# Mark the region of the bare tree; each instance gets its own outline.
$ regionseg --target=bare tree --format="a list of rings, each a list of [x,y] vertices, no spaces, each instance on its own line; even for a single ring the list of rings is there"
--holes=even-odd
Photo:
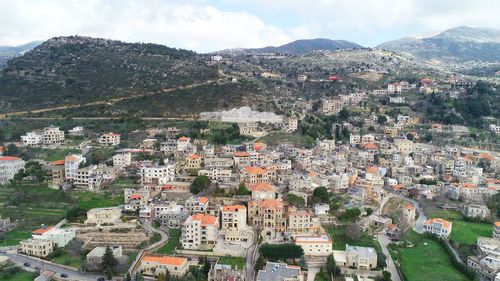
[[[360,238],[362,233],[362,230],[359,224],[355,223],[351,223],[346,229],[346,235],[350,238],[354,240],[356,240]]]

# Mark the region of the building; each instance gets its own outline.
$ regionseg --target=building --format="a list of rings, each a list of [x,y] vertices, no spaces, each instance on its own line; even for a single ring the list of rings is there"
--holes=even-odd
[[[202,213],[206,213],[208,209],[209,204],[209,200],[207,197],[193,196],[192,196],[185,201],[185,205],[186,209],[191,213],[189,214]]]
[[[344,106],[344,102],[340,99],[329,99],[331,100],[326,100],[323,102],[322,109],[323,113],[327,115],[335,115],[339,113],[342,109]]]
[[[121,168],[129,167],[131,164],[132,158],[131,153],[119,153],[121,154],[114,155],[113,158],[113,166]]]
[[[276,180],[276,169],[273,167],[259,167],[247,166],[242,170],[241,175],[241,181],[243,181],[247,184],[252,184],[264,182],[271,182],[275,180]]]
[[[232,170],[230,169],[214,169],[206,170],[208,169],[198,170],[198,175],[201,176],[207,176],[211,181],[222,182],[227,182],[231,180],[232,174]]]
[[[213,248],[216,244],[218,233],[218,227],[219,225],[218,218],[215,216],[204,214],[194,214],[187,218],[182,227],[182,233],[181,238],[182,244],[184,249],[200,249],[200,250]]]
[[[295,207],[290,206],[288,212],[288,224],[287,231],[293,235],[301,235],[307,233],[317,233],[321,230],[321,225],[319,219],[315,217],[313,213],[308,210],[299,210]]]
[[[53,242],[54,246],[59,247],[64,247],[71,241],[75,238],[75,229],[69,228],[63,229],[50,226],[51,227],[46,227],[38,229],[32,232],[32,238],[37,239],[48,240]]]
[[[82,165],[86,162],[86,158],[83,155],[79,154],[73,154],[65,157],[64,163],[65,167],[65,176],[67,180],[73,180],[76,175],[76,170],[80,168],[80,165]]]
[[[365,247],[346,245],[346,251],[333,251],[335,261],[338,266],[343,267],[353,267],[359,270],[370,270],[377,267],[377,254],[374,248],[370,247]]]
[[[327,215],[329,214],[330,206],[329,204],[323,203],[316,203],[318,204],[314,204],[313,207],[316,216],[317,215]]]
[[[68,133],[72,136],[82,136],[84,131],[84,127],[80,126],[77,126],[73,128],[69,130],[68,129]]]
[[[118,207],[110,207],[108,208],[96,208],[92,209],[87,212],[87,219],[85,222],[86,225],[92,224],[96,225],[109,224],[113,224],[121,222],[121,216],[122,210]]]
[[[107,145],[115,146],[120,144],[121,136],[122,135],[115,133],[112,132],[101,135],[101,136],[98,141],[100,144]]]
[[[424,232],[426,232],[437,235],[437,236],[442,238],[446,238],[451,234],[452,228],[452,223],[443,219],[439,218],[432,218],[434,219],[429,219],[425,221],[423,226]]]
[[[159,165],[148,167],[141,167],[140,172],[140,186],[149,185],[164,185],[174,180],[175,178],[175,166],[166,164],[168,165],[163,166]]]
[[[494,223],[493,234],[493,238],[500,239],[500,221],[498,221]]]
[[[106,250],[106,247],[96,247],[86,255],[86,265],[89,269],[94,270],[99,270],[101,266],[103,256]],[[120,260],[123,256],[122,251],[122,247],[117,245],[114,245],[110,247],[110,248],[116,260]]]
[[[191,170],[197,170],[201,168],[202,162],[202,157],[199,155],[195,154],[191,154],[186,157],[184,165],[184,169]]]
[[[17,173],[21,170],[24,169],[25,161],[18,157],[8,156],[1,156],[0,159],[0,185],[6,184],[11,180],[12,180]]]
[[[41,144],[42,142],[42,135],[36,132],[37,131],[33,131],[31,132],[27,132],[26,135],[21,136],[21,140],[24,146],[36,146]]]
[[[232,265],[219,263],[219,259],[217,263],[212,266],[208,274],[208,281],[244,281],[246,277],[245,267],[239,269],[237,265],[233,267]]]
[[[225,242],[229,243],[240,242],[246,242],[250,239],[251,231],[247,225],[247,208],[242,205],[231,205],[227,206],[224,206],[221,211],[222,229],[224,232]]]
[[[260,183],[250,185],[250,190],[252,193],[252,199],[256,200],[271,199],[275,199],[275,187],[272,185],[268,183],[264,182]]]
[[[401,223],[405,225],[405,227],[415,227],[416,209],[411,203],[409,203],[404,206],[403,211],[401,215]]]
[[[154,213],[155,219],[159,222],[162,229],[180,229],[185,220],[189,217],[190,213],[185,207],[174,202],[169,202],[170,204],[160,206],[154,205]]]
[[[64,142],[65,138],[64,131],[62,131],[57,127],[52,126],[44,128],[42,135],[42,143],[45,144],[53,144],[60,143]]]
[[[489,219],[491,215],[489,208],[485,205],[477,204],[467,204],[469,205],[465,205],[462,211],[462,212],[466,217],[483,219],[484,220]]]
[[[299,236],[295,237],[295,244],[302,247],[303,251],[304,251],[304,255],[309,256],[328,256],[332,254],[332,250],[333,242],[328,235],[324,234],[323,235],[311,236]]]
[[[187,273],[189,268],[189,264],[187,258],[181,257],[176,257],[163,255],[159,255],[147,254],[141,260],[139,270],[143,272],[144,275],[149,276],[157,276],[161,273],[165,274],[167,270],[172,276],[178,277],[182,277]]]
[[[248,214],[249,220],[251,224],[258,228],[263,236],[272,237],[276,237],[279,233],[283,234],[286,230],[286,224],[285,207],[284,202],[280,199],[264,199],[262,200],[253,200],[248,203]]]
[[[49,240],[39,239],[35,239],[31,238],[31,239],[24,240],[20,242],[20,248],[21,252],[27,255],[43,258],[46,257],[53,252],[54,248],[53,242]]]
[[[75,187],[84,189],[93,190],[99,190],[103,182],[103,170],[96,165],[93,165],[81,168],[80,168],[75,171],[73,179],[73,183]]]
[[[3,232],[9,231],[11,227],[10,219],[9,217],[5,218],[1,218],[1,215],[0,217],[0,233]]]
[[[293,266],[283,263],[267,262],[265,268],[259,271],[257,275],[256,281],[304,281],[303,275],[299,266]]]

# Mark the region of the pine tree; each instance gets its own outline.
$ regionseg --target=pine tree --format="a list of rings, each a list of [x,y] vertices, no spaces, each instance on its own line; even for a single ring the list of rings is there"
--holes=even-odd
[[[117,264],[117,260],[116,260],[110,247],[106,246],[105,252],[102,258],[101,269],[106,275],[109,281],[110,280],[111,280],[113,273],[113,267]]]

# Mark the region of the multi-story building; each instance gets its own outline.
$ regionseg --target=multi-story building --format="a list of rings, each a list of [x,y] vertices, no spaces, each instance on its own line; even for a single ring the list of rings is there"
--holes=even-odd
[[[249,202],[248,207],[248,215],[250,223],[257,227],[259,229],[263,236],[272,237],[276,237],[280,233],[284,233],[286,230],[286,226],[285,207],[284,202],[280,199],[265,199],[261,200],[253,200]]]
[[[24,240],[20,242],[20,248],[21,252],[27,255],[43,258],[46,257],[53,252],[54,246],[52,241],[48,240],[41,239],[37,239],[29,238],[31,239]]]
[[[86,158],[82,155],[78,154],[73,154],[65,157],[65,163],[64,161],[65,169],[65,176],[67,180],[73,180],[76,175],[76,170],[80,168],[80,165],[85,163],[86,162]]]
[[[266,267],[258,272],[257,276],[256,281],[303,281],[304,279],[300,266],[294,266],[283,263],[267,262]]]
[[[446,220],[439,218],[433,218],[425,221],[424,222],[423,228],[424,232],[426,232],[431,233],[443,238],[447,238],[451,233],[452,229],[452,223]]]
[[[214,216],[205,214],[195,214],[188,217],[182,226],[182,233],[181,238],[182,244],[184,249],[209,249],[215,246],[218,234],[218,218]]]
[[[129,153],[123,153],[117,154],[113,156],[113,166],[121,168],[123,168],[127,167],[131,165],[132,157],[131,153],[127,152]]]
[[[21,140],[24,146],[36,146],[42,143],[42,135],[35,131],[31,131],[33,132],[27,132],[26,135],[21,136]]]
[[[295,244],[302,247],[303,251],[304,251],[304,255],[309,256],[328,256],[332,254],[332,248],[333,242],[327,234],[311,236],[299,236],[295,237]]]
[[[288,212],[288,224],[287,231],[293,235],[303,235],[307,233],[318,233],[321,228],[321,224],[318,218],[311,212],[307,210],[299,210],[295,207],[290,206]]]
[[[191,213],[189,214],[202,213],[206,213],[208,209],[209,205],[209,200],[207,197],[193,196],[192,196],[185,201],[185,205],[186,209]]]
[[[60,143],[64,142],[65,138],[65,136],[64,131],[62,131],[57,127],[52,126],[44,128],[42,135],[42,143],[45,144],[51,144]]]
[[[5,218],[1,218],[1,215],[0,217],[0,234],[1,232],[5,232],[9,230],[10,230],[11,226],[10,218],[9,217]]]
[[[111,207],[107,208],[96,208],[92,209],[87,212],[87,219],[84,224],[93,224],[97,225],[108,224],[115,224],[121,222],[121,216],[122,210],[118,207]]]
[[[415,226],[416,208],[410,203],[409,203],[404,206],[403,211],[401,215],[401,222],[403,225],[404,223],[406,227],[413,227]]]
[[[198,170],[198,175],[201,176],[207,176],[211,181],[222,182],[227,182],[231,180],[232,174],[232,170],[228,169],[214,169],[206,170],[208,169]]]
[[[252,199],[256,200],[269,199],[275,199],[276,195],[275,194],[275,188],[274,186],[270,184],[265,182],[264,182],[259,183],[250,185],[250,190],[252,193]]]
[[[340,99],[329,99],[331,100],[327,100],[323,101],[322,110],[324,114],[329,115],[335,115],[339,113],[342,109],[344,106],[344,102]]]
[[[152,276],[156,277],[160,274],[166,274],[166,270],[173,276],[178,277],[182,277],[188,272],[189,268],[189,264],[187,258],[162,255],[147,254],[141,259],[140,268],[144,275],[148,276]]]
[[[353,267],[359,270],[370,270],[377,267],[377,254],[374,248],[370,247],[365,247],[346,245],[346,251],[333,251],[336,264],[341,267]]]
[[[500,221],[496,221],[494,224],[493,233],[493,238],[499,239],[500,241]]]
[[[174,165],[166,164],[168,165],[160,166],[160,165],[148,167],[141,167],[140,172],[140,186],[149,185],[163,185],[174,180],[175,176],[175,169]]]
[[[158,206],[158,205],[153,206],[154,210],[155,219],[159,222],[162,229],[180,229],[183,223],[190,215],[188,210],[186,210],[184,206],[176,204],[175,202],[168,202],[171,204],[162,205]]]
[[[114,145],[119,145],[121,140],[121,135],[116,133],[111,132],[101,135],[101,136],[98,141],[100,144],[107,145],[116,146]]]
[[[467,204],[469,205],[465,205],[462,211],[464,215],[464,216],[472,218],[477,218],[485,220],[490,218],[491,214],[489,209],[486,205],[478,204]]]
[[[7,183],[14,178],[14,177],[20,170],[24,168],[25,162],[25,161],[18,157],[8,156],[1,156],[0,159],[0,185],[6,184]]]
[[[51,227],[46,227],[38,229],[32,232],[32,239],[39,239],[52,241],[54,244],[54,246],[60,247],[64,247],[71,241],[75,238],[75,229],[69,228],[63,229],[50,226]]]
[[[275,180],[276,180],[276,171],[275,167],[258,167],[246,166],[241,172],[241,181],[243,181],[247,184],[252,184],[264,182],[271,182]]]
[[[199,155],[195,154],[191,154],[186,157],[184,165],[184,168],[190,170],[197,170],[201,168],[202,162],[202,157]]]
[[[204,165],[205,169],[209,170],[216,169],[224,170],[231,169],[235,161],[231,158],[227,158],[215,157],[213,158],[205,158],[204,161]]]
[[[97,165],[92,165],[90,166],[84,167],[76,170],[73,179],[73,183],[77,188],[81,188],[91,190],[99,190],[103,181],[103,170],[99,169]]]
[[[252,233],[247,225],[247,208],[242,205],[231,205],[227,206],[224,206],[221,211],[222,229],[225,233],[224,232],[225,241],[228,243],[242,242],[246,242],[252,238],[248,236],[253,234]]]

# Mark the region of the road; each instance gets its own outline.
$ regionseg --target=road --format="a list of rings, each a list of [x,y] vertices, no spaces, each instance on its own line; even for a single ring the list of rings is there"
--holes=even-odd
[[[402,281],[399,275],[396,267],[387,247],[390,243],[390,241],[388,237],[384,234],[379,234],[377,238],[380,245],[381,245],[382,251],[386,257],[387,271],[391,272],[391,279],[394,281]]]
[[[142,225],[146,230],[160,234],[161,238],[158,242],[154,243],[146,248],[146,249],[141,250],[138,254],[136,259],[130,266],[128,271],[132,277],[133,278],[135,278],[135,273],[136,269],[141,257],[146,253],[160,247],[168,242],[168,234],[163,231],[159,230],[155,228],[149,223],[143,222]]]
[[[246,260],[246,280],[249,281],[253,281],[254,279],[255,272],[254,271],[254,262],[255,264],[254,258],[256,258],[255,252],[257,247],[256,244],[254,244],[247,249]]]
[[[391,193],[386,196],[383,199],[379,207],[376,212],[376,214],[382,214],[382,210],[384,205],[388,202],[390,198],[398,198],[412,203],[415,207],[418,213],[418,219],[417,219],[415,227],[413,228],[415,232],[419,233],[423,233],[423,224],[426,219],[427,221],[427,218],[419,202],[415,200],[410,198],[404,197],[398,194]]]
[[[10,261],[14,263],[20,267],[30,271],[35,271],[34,267],[39,266],[43,270],[47,270],[55,272],[58,278],[63,272],[69,276],[64,280],[75,281],[94,281],[98,278],[105,276],[92,273],[84,273],[69,269],[63,266],[39,259],[40,258],[25,256],[11,251],[1,255],[9,256]],[[24,263],[29,263],[30,267],[28,268],[24,266]]]

